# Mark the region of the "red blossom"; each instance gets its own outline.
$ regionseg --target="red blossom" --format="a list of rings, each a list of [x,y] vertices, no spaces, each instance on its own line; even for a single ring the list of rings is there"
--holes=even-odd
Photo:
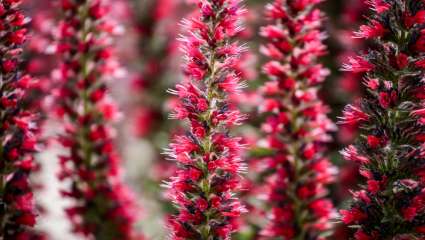
[[[72,183],[69,188],[62,191],[64,197],[71,198],[74,202],[66,211],[74,232],[84,235],[90,238],[103,238],[107,236],[111,239],[136,239],[143,238],[133,230],[138,213],[133,194],[122,181],[120,161],[115,149],[110,122],[117,118],[117,108],[107,93],[107,88],[104,81],[106,77],[110,77],[117,68],[112,64],[114,56],[110,43],[110,31],[105,28],[114,28],[108,21],[105,1],[101,0],[87,1],[63,0],[61,21],[58,25],[61,30],[56,49],[61,61],[58,67],[61,71],[58,84],[58,93],[56,106],[59,110],[62,123],[66,126],[65,130],[59,138],[64,148],[69,152],[65,155],[60,157],[61,169],[58,177],[62,180],[66,180]],[[78,14],[87,10],[89,14]]]
[[[32,187],[29,183],[29,176],[34,167],[33,160],[39,141],[36,137],[39,125],[34,114],[26,104],[27,96],[33,89],[33,85],[36,81],[22,70],[22,45],[27,41],[27,18],[21,10],[21,0],[9,1],[0,1],[0,41],[2,42],[0,50],[0,63],[0,114],[1,118],[0,129],[0,145],[1,171],[0,199],[2,203],[0,239],[17,239],[23,236],[30,236],[36,221],[36,214]]]
[[[361,28],[357,35],[373,40],[376,44],[371,45],[370,49],[359,56],[350,59],[343,69],[364,74],[368,92],[356,106],[348,105],[340,123],[357,126],[359,136],[355,144],[342,151],[344,158],[358,163],[360,175],[366,178],[366,184],[359,184],[360,191],[353,192],[353,200],[349,210],[341,210],[342,221],[349,226],[355,226],[358,230],[351,236],[358,240],[381,239],[420,239],[425,237],[423,233],[417,231],[425,219],[425,209],[423,205],[425,183],[422,179],[424,166],[423,145],[425,141],[425,133],[423,108],[424,100],[423,94],[425,73],[422,62],[424,55],[424,18],[425,2],[407,0],[388,1],[384,0],[372,0],[367,2],[375,12],[368,16],[368,23]],[[406,34],[404,41],[397,41],[399,34]]]
[[[359,32],[356,32],[355,35],[356,37],[368,39],[374,38],[381,37],[385,34],[385,29],[381,23],[375,20],[372,20],[370,25],[364,25],[360,26],[360,28]]]
[[[341,220],[346,224],[356,223],[357,222],[363,220],[367,218],[367,216],[364,212],[359,209],[355,208],[348,210],[340,210],[340,214],[342,215]]]
[[[243,86],[237,69],[239,56],[244,49],[232,42],[232,38],[238,33],[240,28],[238,22],[244,12],[239,6],[239,0],[231,0],[211,1],[201,0],[198,4],[200,15],[182,22],[189,33],[181,39],[185,56],[184,72],[188,80],[176,85],[175,90],[168,91],[178,97],[178,103],[170,117],[188,121],[190,128],[187,134],[176,136],[167,153],[170,159],[177,161],[179,169],[167,184],[169,188],[169,194],[172,200],[178,207],[178,213],[168,221],[172,231],[172,239],[229,239],[231,234],[237,230],[237,226],[232,223],[246,210],[234,195],[240,189],[241,185],[239,173],[244,169],[240,157],[242,147],[240,138],[230,136],[227,132],[232,126],[240,124],[244,117],[229,100],[229,95],[237,94]]]
[[[261,28],[260,33],[267,41],[259,50],[270,59],[263,66],[263,72],[270,78],[261,89],[264,98],[259,107],[259,112],[265,115],[265,120],[261,126],[266,136],[264,141],[273,154],[263,159],[267,166],[262,173],[264,177],[262,186],[265,190],[266,202],[264,208],[268,221],[266,225],[262,227],[260,234],[267,238],[301,239],[308,238],[316,239],[322,231],[326,231],[332,228],[331,218],[335,217],[335,212],[332,202],[324,197],[326,193],[326,185],[333,181],[337,170],[324,156],[323,146],[330,140],[329,132],[334,129],[334,125],[326,116],[328,109],[320,100],[317,93],[317,89],[330,72],[318,63],[318,58],[326,53],[326,48],[322,42],[325,35],[321,30],[322,14],[316,7],[320,1],[283,1],[277,0],[266,6],[266,14],[270,19],[271,23]]]
[[[359,123],[370,120],[369,119],[369,116],[365,113],[358,107],[353,105],[347,105],[344,110],[343,114],[344,116],[340,118],[340,123],[343,124],[352,125],[356,125]]]
[[[366,2],[371,6],[371,7],[373,10],[379,14],[381,14],[387,11],[391,8],[391,5],[384,0],[370,0]]]
[[[347,64],[343,65],[343,71],[348,71],[356,73],[367,72],[374,69],[375,66],[371,63],[362,57],[361,56],[357,56],[355,57],[350,57]]]
[[[358,151],[355,146],[351,145],[345,149],[341,151],[341,155],[343,156],[345,160],[354,161],[361,164],[366,164],[370,162],[370,160],[365,156],[360,155]]]
[[[373,135],[368,135],[367,138],[367,142],[369,146],[369,147],[374,148],[378,148],[382,141],[380,138]]]

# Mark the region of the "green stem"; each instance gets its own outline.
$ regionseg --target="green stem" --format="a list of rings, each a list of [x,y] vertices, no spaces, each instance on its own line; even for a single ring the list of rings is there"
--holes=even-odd
[[[211,105],[212,102],[218,103],[213,101],[216,96],[214,86],[214,82],[216,74],[216,56],[215,49],[210,49],[210,55],[209,62],[210,68],[210,73],[206,80],[207,94],[207,100],[210,105],[208,111],[208,113],[205,118],[209,129],[207,134],[206,134],[204,146],[204,151],[209,153],[213,150],[211,141],[214,131],[212,131],[211,112],[214,106]],[[200,227],[200,231],[202,238],[201,240],[209,240],[213,238],[210,227],[209,223],[210,219],[210,212],[208,208],[205,213],[206,217],[205,223]],[[204,178],[206,186],[202,186],[202,190],[204,191],[204,195],[208,202],[210,202],[209,195],[210,195],[211,185],[210,185],[208,168],[206,163],[202,162],[203,168],[205,168],[204,174],[205,176]],[[213,30],[216,28],[217,22],[213,21],[211,29]],[[211,31],[212,34],[215,31]]]
[[[293,158],[293,163],[294,173],[292,181],[289,187],[288,186],[289,196],[293,202],[294,212],[296,236],[293,238],[296,240],[304,240],[306,236],[307,232],[305,228],[305,217],[303,216],[304,208],[305,207],[301,199],[298,198],[297,189],[299,181],[304,177],[301,176],[304,166],[302,156],[300,156],[301,148],[304,143],[297,138],[299,137],[294,137],[297,133],[301,127],[299,123],[299,109],[295,106],[287,106],[291,108],[287,110],[290,115],[290,132],[281,137],[289,136],[288,142],[291,147],[288,152]],[[287,93],[282,101],[287,102],[292,102],[292,98],[295,94],[296,90],[305,89],[304,82],[299,81],[295,89]],[[295,72],[291,72],[287,74],[292,78],[299,80],[299,74]],[[294,39],[290,38],[288,40],[291,44],[295,46],[298,42]],[[294,52],[290,52],[288,55],[289,57]]]
[[[294,148],[292,149],[291,154],[294,158],[294,176],[292,185],[290,188],[293,202],[294,206],[294,213],[295,217],[296,229],[299,234],[294,238],[297,240],[304,240],[306,232],[304,225],[303,210],[303,205],[302,201],[298,198],[297,191],[297,187],[300,177],[303,166],[303,162],[299,155],[301,150],[300,148],[301,144],[299,141],[294,140],[292,144],[293,144]],[[295,135],[299,128],[296,124],[297,117],[297,113],[292,112],[293,118],[292,120],[293,126],[292,130]]]
[[[83,149],[84,155],[84,161],[89,169],[90,168],[92,155],[91,151],[90,140],[88,140],[89,130],[89,126],[85,125],[82,130],[82,142],[81,144]],[[90,32],[91,28],[89,24],[87,24],[88,19],[89,3],[87,2],[82,8],[80,12],[80,18],[83,24],[82,41],[85,43]],[[82,73],[82,78],[84,82],[89,75],[88,63],[90,59],[89,60],[90,54],[86,53],[81,57]],[[89,96],[86,86],[82,91],[83,111],[83,116],[87,116],[90,111],[90,107]]]

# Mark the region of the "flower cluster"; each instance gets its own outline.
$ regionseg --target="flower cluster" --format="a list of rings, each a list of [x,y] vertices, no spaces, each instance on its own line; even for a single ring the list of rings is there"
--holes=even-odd
[[[348,210],[341,210],[342,220],[345,224],[358,228],[353,236],[358,240],[387,239],[421,239],[425,237],[425,129],[424,121],[425,85],[425,2],[412,0],[372,0],[368,2],[372,11],[368,18],[368,23],[360,27],[359,31],[355,33],[356,37],[374,41],[373,46],[365,53],[351,58],[348,64],[343,67],[345,71],[364,73],[366,86],[368,90],[367,95],[355,104],[347,106],[340,123],[357,126],[361,133],[355,144],[342,151],[343,156],[349,161],[353,161],[360,165],[360,174],[366,179],[366,183],[360,186],[360,190],[353,192],[353,202]]]
[[[59,140],[68,153],[60,156],[61,171],[58,178],[71,182],[69,188],[61,191],[63,196],[73,199],[73,205],[66,209],[66,213],[72,223],[74,232],[98,239],[113,240],[136,239],[136,234],[133,229],[137,214],[132,194],[122,182],[120,162],[113,141],[114,132],[109,123],[117,117],[116,108],[108,94],[105,80],[117,70],[114,61],[111,35],[117,32],[117,27],[106,19],[107,10],[100,0],[61,0],[62,20],[58,26],[58,42],[56,46],[57,53],[61,58],[61,63],[56,73],[59,80],[58,87],[56,91],[57,105],[56,113],[61,117],[65,131],[59,136]]]
[[[30,236],[31,229],[36,221],[36,215],[32,189],[29,183],[29,175],[33,167],[33,156],[35,152],[37,142],[35,136],[36,127],[34,114],[29,111],[23,104],[28,92],[36,81],[21,72],[21,56],[23,51],[22,46],[27,38],[27,30],[25,26],[29,20],[20,9],[21,0],[1,0],[0,5],[0,108],[0,208],[0,239],[24,239]]]
[[[322,24],[322,13],[317,9],[317,5],[322,0],[299,1],[276,0],[266,6],[266,15],[272,23],[260,29],[260,33],[268,42],[259,50],[270,59],[263,67],[263,72],[270,78],[261,89],[264,99],[258,110],[266,116],[262,128],[266,135],[266,148],[270,149],[271,154],[263,159],[265,165],[264,178],[264,183],[267,193],[267,202],[266,211],[268,222],[263,228],[260,234],[266,237],[289,239],[321,239],[332,227],[330,219],[336,215],[332,202],[325,197],[327,193],[326,185],[333,181],[336,169],[324,155],[326,143],[331,140],[329,132],[334,130],[335,126],[326,116],[328,109],[318,97],[319,86],[330,72],[318,62],[318,58],[326,53],[326,48],[322,42],[325,37],[324,33],[320,31]]]
[[[244,167],[240,159],[241,147],[240,138],[231,136],[229,132],[232,126],[239,125],[244,117],[230,101],[228,96],[241,90],[241,80],[236,73],[236,67],[239,61],[238,57],[244,49],[231,40],[241,31],[239,20],[244,11],[240,6],[240,0],[199,0],[198,5],[200,11],[199,15],[183,22],[189,33],[181,39],[186,62],[184,69],[187,79],[170,92],[178,96],[179,101],[171,117],[182,120],[187,120],[190,124],[190,129],[186,134],[176,136],[167,153],[170,158],[177,162],[178,170],[168,183],[172,200],[178,207],[178,214],[169,220],[173,239],[191,239],[195,240],[224,239],[230,239],[230,234],[236,230],[236,220],[245,210],[234,194],[240,190],[240,173]]]

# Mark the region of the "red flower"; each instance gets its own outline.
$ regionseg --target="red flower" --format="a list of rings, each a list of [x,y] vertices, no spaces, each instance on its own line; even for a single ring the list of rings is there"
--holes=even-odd
[[[419,60],[415,62],[415,65],[421,68],[425,68],[425,59],[421,59],[423,60]]]
[[[352,125],[356,125],[364,121],[368,121],[369,120],[369,116],[365,113],[358,107],[351,105],[347,105],[344,110],[343,115],[344,113],[344,116],[340,118],[340,122],[339,123],[343,124]]]
[[[367,218],[367,216],[364,212],[359,209],[355,208],[348,210],[340,210],[340,214],[342,215],[342,220],[345,224],[349,224],[356,223],[363,220]]]
[[[7,73],[9,73],[15,70],[17,66],[17,64],[16,60],[12,59],[5,59],[2,63],[2,67],[4,72]]]
[[[386,108],[390,107],[390,105],[392,102],[392,100],[390,94],[386,92],[380,92],[379,95],[379,102],[381,106],[381,107]]]
[[[371,199],[368,194],[369,193],[364,190],[359,190],[361,191],[354,192],[352,193],[354,198],[355,199],[359,201],[362,201],[366,203],[366,204],[370,204],[371,203]]]
[[[38,141],[35,136],[39,123],[27,103],[29,94],[33,89],[34,80],[22,70],[21,62],[23,50],[22,46],[27,38],[26,17],[21,11],[21,0],[0,1],[0,38],[2,43],[0,60],[1,64],[0,71],[0,114],[1,118],[0,127],[0,155],[1,161],[0,168],[2,181],[0,187],[2,207],[0,233],[0,239],[16,239],[32,231],[36,221],[36,216],[32,188],[28,182],[30,174],[34,167],[33,159],[37,148]]]
[[[371,63],[363,58],[359,56],[355,56],[357,57],[350,57],[347,64],[343,65],[342,70],[344,71],[357,73],[366,72],[372,70],[375,66]]]
[[[70,188],[62,191],[64,197],[71,198],[73,203],[66,211],[74,231],[90,238],[102,238],[107,235],[114,239],[133,239],[141,237],[133,231],[133,226],[138,215],[138,210],[133,198],[133,194],[122,182],[120,161],[114,146],[110,122],[118,117],[116,106],[107,94],[107,88],[104,82],[104,78],[115,71],[111,61],[115,61],[112,48],[109,44],[109,30],[105,29],[107,25],[111,26],[107,19],[107,13],[104,3],[100,0],[85,2],[73,0],[63,0],[62,5],[62,20],[58,25],[61,33],[58,43],[57,53],[63,63],[58,66],[62,73],[58,85],[56,107],[60,109],[62,122],[66,127],[59,140],[69,154],[60,157],[62,170],[59,175],[62,180],[66,180],[71,182]],[[87,10],[89,14],[78,14]],[[84,35],[90,36],[89,41]],[[89,33],[81,34],[85,31]],[[77,24],[82,22],[86,24]]]
[[[239,0],[230,0],[210,1],[200,0],[198,6],[201,15],[183,22],[188,32],[187,36],[182,39],[184,52],[186,56],[184,71],[187,76],[188,80],[183,83],[176,85],[176,89],[168,91],[179,98],[178,106],[171,116],[177,119],[186,119],[190,124],[190,128],[187,134],[177,136],[167,151],[169,158],[179,162],[179,168],[168,184],[170,196],[173,201],[178,207],[178,214],[170,219],[170,224],[173,239],[228,239],[233,232],[237,230],[233,223],[245,210],[238,200],[234,195],[239,189],[241,184],[239,175],[243,168],[240,157],[241,149],[241,139],[229,135],[228,130],[235,125],[239,125],[244,118],[236,108],[230,103],[229,95],[237,94],[242,87],[237,69],[238,59],[243,49],[232,42],[232,38],[239,30],[238,22],[244,12],[239,6]],[[215,212],[206,217],[207,212]]]
[[[365,38],[367,39],[381,37],[385,34],[385,29],[380,22],[373,20],[372,20],[370,25],[364,25],[360,26],[360,31],[355,33],[355,36],[361,38]]]
[[[264,141],[273,154],[262,160],[267,166],[261,174],[264,178],[262,187],[266,190],[267,197],[264,210],[267,215],[268,221],[259,234],[269,238],[302,239],[307,238],[318,238],[321,232],[328,230],[332,227],[331,218],[335,217],[335,211],[330,200],[323,198],[326,194],[325,186],[333,181],[336,170],[324,156],[323,146],[330,140],[329,132],[334,129],[334,125],[326,116],[328,110],[318,97],[317,89],[330,72],[318,63],[318,58],[326,53],[326,48],[322,43],[325,34],[320,31],[321,26],[322,14],[317,8],[316,4],[322,1],[294,1],[288,2],[277,0],[266,6],[266,14],[272,22],[260,30],[260,35],[266,38],[267,43],[259,50],[269,58],[268,62],[263,65],[263,72],[270,78],[261,89],[264,98],[259,107],[259,112],[266,114],[262,129],[266,135]]]
[[[367,190],[373,194],[376,194],[380,189],[380,185],[381,185],[380,181],[372,180],[368,180],[367,183]]]
[[[341,155],[343,156],[345,160],[354,161],[361,164],[366,164],[370,162],[370,160],[365,156],[360,155],[358,151],[355,146],[351,145],[345,149],[341,151]]]
[[[33,227],[35,225],[36,221],[36,217],[33,213],[29,212],[30,213],[23,213],[19,216],[17,217],[15,221],[19,224],[20,224]]]
[[[375,42],[368,51],[357,57],[350,59],[348,64],[343,68],[356,72],[361,72],[367,80],[368,93],[360,100],[357,108],[350,105],[345,109],[341,124],[356,125],[359,131],[359,137],[354,146],[350,146],[342,152],[346,159],[356,161],[359,165],[359,173],[367,179],[366,184],[360,184],[360,190],[353,193],[353,199],[350,210],[341,210],[343,222],[350,226],[355,226],[359,230],[353,235],[357,239],[384,239],[388,238],[403,239],[423,238],[424,234],[418,233],[416,229],[421,227],[421,222],[425,220],[425,209],[423,205],[423,194],[425,187],[425,181],[420,181],[425,164],[423,150],[425,131],[422,109],[424,100],[423,96],[425,72],[421,62],[424,57],[424,38],[423,11],[425,11],[425,1],[417,1],[413,6],[409,0],[390,1],[382,0],[373,0],[368,3],[375,12],[368,17],[368,24],[362,27],[358,34]],[[399,33],[406,33],[404,41],[392,42],[397,38]],[[407,33],[414,32],[414,36]],[[393,78],[388,76],[398,76]]]
[[[398,69],[402,69],[406,67],[409,63],[408,56],[406,54],[400,53],[398,56],[397,54],[396,61]]]
[[[310,206],[317,217],[322,218],[326,218],[328,219],[332,217],[334,212],[331,210],[335,207],[333,207],[333,203],[328,199],[320,199],[311,203]]]
[[[391,8],[391,5],[383,0],[369,0],[371,1],[367,1],[367,2],[376,13],[381,14],[387,11]]]
[[[403,209],[402,213],[404,218],[408,221],[412,221],[415,217],[417,215],[418,209],[415,207],[410,207]]]
[[[369,146],[369,147],[374,148],[378,148],[382,141],[380,138],[373,135],[368,135],[367,138],[367,142]]]

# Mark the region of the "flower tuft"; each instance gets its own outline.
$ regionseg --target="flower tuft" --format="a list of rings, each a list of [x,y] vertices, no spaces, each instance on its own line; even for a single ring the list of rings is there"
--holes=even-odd
[[[114,145],[114,131],[110,125],[118,116],[117,108],[108,94],[108,88],[105,80],[114,76],[117,71],[112,46],[112,33],[116,32],[116,27],[108,21],[106,3],[102,0],[83,1],[71,0],[63,0],[61,20],[58,25],[59,38],[56,45],[56,51],[61,61],[58,71],[56,110],[65,129],[58,137],[59,142],[63,145],[67,153],[59,157],[61,169],[58,176],[61,180],[70,181],[70,186],[61,191],[62,196],[73,200],[73,204],[65,210],[66,214],[72,225],[74,232],[90,238],[101,239],[121,240],[132,239],[144,239],[133,228],[138,216],[138,211],[133,194],[123,182],[120,160]]]
[[[27,30],[26,25],[30,20],[22,13],[20,0],[0,1],[0,39],[1,43],[0,52],[0,129],[0,199],[1,203],[0,224],[0,239],[25,239],[31,237],[37,215],[33,195],[33,190],[29,181],[29,177],[35,165],[33,158],[37,148],[38,141],[36,137],[38,126],[35,115],[26,104],[29,93],[36,82],[32,77],[21,71],[22,67],[20,63],[22,59],[23,45],[27,39]]]
[[[318,89],[329,73],[317,60],[326,53],[326,47],[323,43],[326,34],[321,32],[323,15],[317,8],[317,4],[322,1],[286,1],[276,0],[266,6],[266,14],[272,23],[260,29],[260,35],[267,39],[267,43],[259,49],[271,60],[263,65],[263,72],[270,78],[261,89],[264,99],[258,110],[266,117],[261,129],[265,132],[266,147],[273,153],[263,159],[264,163],[268,166],[260,176],[264,176],[263,187],[266,191],[266,206],[264,206],[267,218],[267,224],[263,226],[260,235],[267,238],[298,239],[321,239],[321,235],[331,232],[332,224],[331,219],[336,216],[336,212],[331,201],[325,197],[327,194],[326,185],[334,181],[337,170],[325,156],[325,145],[331,138],[329,133],[335,129],[335,125],[327,118],[328,108],[319,98]]]
[[[168,92],[178,97],[178,103],[170,117],[189,121],[190,127],[186,134],[176,136],[166,153],[170,159],[176,161],[178,168],[175,174],[166,185],[169,189],[170,198],[177,206],[178,214],[169,218],[169,225],[172,231],[172,239],[178,240],[189,239],[197,240],[202,239],[217,239],[228,240],[233,232],[237,230],[236,221],[241,214],[246,211],[235,194],[241,189],[241,174],[245,168],[240,156],[242,149],[241,138],[230,136],[229,131],[232,126],[241,124],[245,117],[229,99],[230,95],[238,94],[244,86],[238,73],[239,56],[246,49],[232,41],[242,29],[239,23],[244,10],[240,5],[240,0],[225,0],[215,1],[199,0],[198,5],[199,13],[194,18],[183,20],[182,24],[188,33],[180,38],[185,58],[183,69],[187,79]]]
[[[343,223],[357,229],[352,235],[357,240],[382,239],[425,239],[424,227],[425,219],[424,197],[425,189],[425,168],[424,143],[425,139],[424,114],[424,80],[425,73],[422,62],[425,54],[423,46],[425,35],[424,15],[425,1],[397,0],[393,1],[373,0],[367,2],[374,12],[368,16],[368,24],[360,27],[360,31],[355,35],[376,41],[366,53],[349,59],[349,63],[342,68],[345,70],[364,74],[365,82],[368,92],[356,105],[347,105],[340,123],[357,127],[360,134],[355,144],[348,147],[341,152],[345,159],[356,162],[360,168],[359,172],[365,179],[365,184],[361,184],[358,191],[353,191],[353,200],[349,209],[340,211]]]

